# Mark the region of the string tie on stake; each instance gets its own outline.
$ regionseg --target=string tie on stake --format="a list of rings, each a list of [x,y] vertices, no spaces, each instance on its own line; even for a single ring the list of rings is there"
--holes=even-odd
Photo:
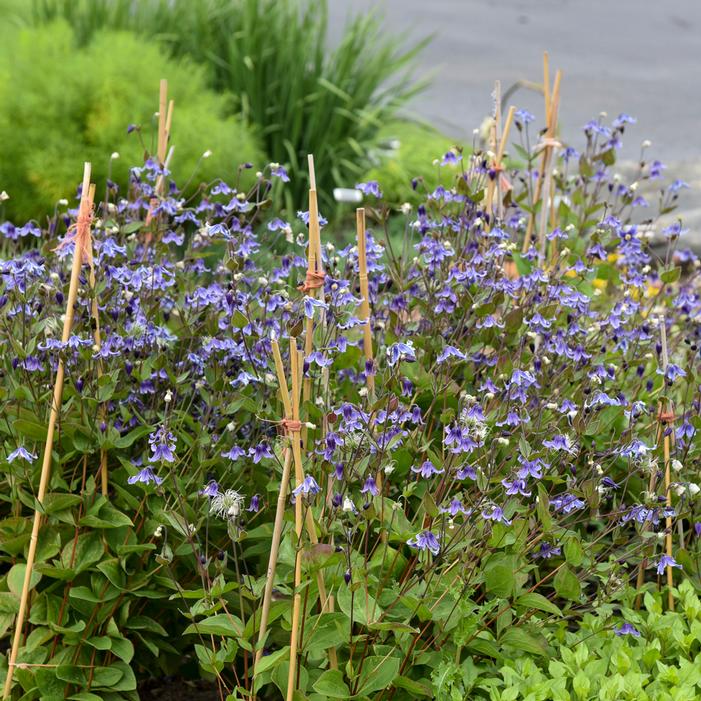
[[[302,422],[298,420],[290,419],[282,419],[279,423],[287,433],[297,433],[301,432],[302,426]]]
[[[674,411],[670,410],[664,411],[660,410],[657,417],[660,422],[665,423],[673,423],[676,418]]]
[[[316,272],[312,271],[307,271],[304,283],[296,288],[301,291],[306,292],[323,287],[326,275],[325,271],[320,271]]]
[[[539,151],[548,147],[553,148],[562,148],[562,143],[556,139],[549,137],[545,137],[538,143],[537,150]]]
[[[90,256],[88,248],[90,241],[89,233],[93,218],[93,214],[90,210],[88,213],[78,215],[74,223],[70,225],[63,240],[55,247],[54,251],[59,251],[64,249],[73,243],[80,247],[82,254],[82,261],[85,263],[89,262]]]

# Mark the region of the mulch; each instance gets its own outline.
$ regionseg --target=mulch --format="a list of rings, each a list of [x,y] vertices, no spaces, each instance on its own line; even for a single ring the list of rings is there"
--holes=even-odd
[[[188,681],[171,677],[146,681],[139,685],[138,693],[141,701],[221,701],[216,685],[208,682],[200,681]]]

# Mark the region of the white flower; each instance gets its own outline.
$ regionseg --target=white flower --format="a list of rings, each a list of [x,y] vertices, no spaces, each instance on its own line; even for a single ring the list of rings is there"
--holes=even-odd
[[[120,154],[117,152],[113,152],[110,157],[111,160],[116,160],[120,158]]]
[[[682,470],[683,466],[681,462],[677,459],[673,459],[671,462],[671,467],[675,472],[679,472]]]
[[[173,396],[171,390],[167,390],[164,396],[164,402],[167,404],[171,402]]]
[[[4,190],[0,192],[0,202],[3,202],[9,199],[9,197],[8,193]]]
[[[161,538],[163,535],[163,526],[159,525],[154,532],[154,537],[157,538]]]
[[[212,153],[212,151],[208,149],[202,154],[202,158],[205,159],[211,157]]]
[[[224,492],[218,494],[212,498],[210,508],[210,513],[219,517],[225,520],[233,520],[237,518],[241,512],[241,508],[244,501],[244,496],[234,490],[229,489]]]
[[[354,505],[351,499],[347,496],[345,496],[343,501],[342,510],[345,512],[355,512],[356,510]]]
[[[701,489],[698,484],[694,483],[689,483],[688,486],[689,491],[691,495],[695,495],[699,493]]]

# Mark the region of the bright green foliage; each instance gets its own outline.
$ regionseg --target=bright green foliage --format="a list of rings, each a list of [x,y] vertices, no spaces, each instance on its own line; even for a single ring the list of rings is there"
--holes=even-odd
[[[441,170],[446,183],[452,182],[453,168],[440,168],[434,161],[439,160],[453,147],[454,142],[439,132],[424,124],[405,121],[396,121],[382,128],[378,138],[390,149],[379,155],[379,163],[363,176],[363,180],[374,180],[378,181],[387,201],[400,204],[405,202],[416,203],[422,198],[424,190],[432,191],[441,181]],[[411,187],[411,181],[417,177],[420,181],[415,192]]]
[[[260,129],[267,155],[272,160],[291,165],[295,171],[304,171],[308,152],[316,155],[318,192],[328,198],[334,185],[352,186],[369,164],[368,154],[382,125],[387,123],[417,88],[407,71],[423,43],[405,51],[398,40],[382,33],[376,14],[359,15],[350,22],[338,46],[332,50],[327,45],[327,2],[296,2],[292,0],[148,0],[37,0],[34,4],[34,20],[42,21],[58,16],[66,17],[75,29],[78,42],[85,43],[102,27],[125,28],[165,41],[174,56],[191,57],[207,67],[209,81],[215,89],[228,94],[233,111]],[[298,203],[308,186],[302,177],[289,190]]]
[[[84,161],[91,161],[100,199],[103,195],[107,175],[124,187],[128,179],[128,168],[143,162],[145,151],[154,152],[157,129],[153,115],[158,109],[159,79],[169,79],[169,95],[176,101],[171,142],[175,147],[170,169],[183,185],[194,172],[192,184],[222,176],[233,182],[238,164],[251,160],[261,164],[260,152],[249,129],[232,117],[223,118],[224,100],[204,88],[203,70],[190,64],[167,59],[161,50],[126,33],[99,33],[87,48],[75,49],[70,28],[63,22],[44,27],[20,30],[0,48],[0,189],[7,190],[11,198],[7,203],[7,215],[19,223],[51,212],[57,200],[66,196],[71,202]],[[138,133],[127,134],[128,124],[142,125],[143,144]],[[202,154],[211,148],[212,157],[201,161]],[[110,161],[112,152],[120,153],[120,158]]]
[[[569,631],[567,623],[544,629],[551,651],[547,658],[532,654],[504,658],[493,668],[483,664],[477,666],[470,655],[459,664],[452,660],[443,660],[432,675],[434,697],[449,700],[466,698],[496,701],[616,701],[691,701],[701,699],[701,603],[690,581],[683,581],[679,588],[679,601],[675,612],[662,610],[662,596],[646,593],[644,600],[644,610],[636,611],[632,606],[633,593],[627,593],[628,604],[603,604],[592,614],[584,615],[576,632]],[[633,625],[641,636],[615,634],[624,622]]]

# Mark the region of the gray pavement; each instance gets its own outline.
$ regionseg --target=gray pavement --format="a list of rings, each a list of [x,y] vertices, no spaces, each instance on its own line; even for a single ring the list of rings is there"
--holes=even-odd
[[[409,110],[459,140],[469,141],[471,132],[490,110],[490,96],[495,78],[501,80],[503,91],[521,79],[542,81],[542,51],[549,50],[551,67],[563,69],[560,116],[563,137],[574,145],[581,144],[581,126],[604,110],[612,118],[622,111],[636,117],[639,122],[627,131],[622,158],[636,160],[641,140],[649,139],[654,143],[648,154],[668,164],[668,173],[686,180],[694,187],[680,198],[687,225],[701,242],[701,24],[701,0],[329,0],[331,36],[338,36],[348,14],[376,9],[384,15],[383,23],[390,32],[407,32],[416,39],[433,33],[434,39],[419,59],[419,75],[433,75],[432,85],[409,106]],[[512,103],[534,112],[543,123],[543,99],[535,93],[520,90],[513,96]]]

